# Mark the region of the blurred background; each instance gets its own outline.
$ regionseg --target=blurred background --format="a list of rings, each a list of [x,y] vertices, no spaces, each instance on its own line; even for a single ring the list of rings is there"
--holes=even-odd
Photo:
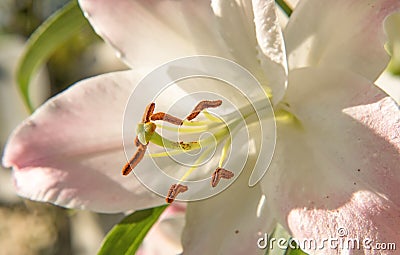
[[[90,212],[67,210],[52,205],[23,200],[15,195],[11,177],[11,170],[2,168],[0,163],[0,254],[7,255],[69,254],[96,254],[104,235],[108,232],[113,225],[123,218],[122,214],[112,215],[95,214]],[[15,70],[27,40],[37,27],[53,13],[66,4],[69,0],[0,0],[0,147],[3,151],[8,136],[17,125],[30,114],[25,106],[15,81]],[[111,71],[128,69],[116,57],[113,50],[106,45],[102,41],[87,24],[74,36],[58,47],[47,63],[34,78],[30,88],[33,104],[36,107],[52,96],[67,88],[71,84],[84,78]]]

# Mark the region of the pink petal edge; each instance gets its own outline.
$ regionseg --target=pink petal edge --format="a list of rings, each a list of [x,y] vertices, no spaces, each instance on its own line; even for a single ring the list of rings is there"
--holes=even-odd
[[[3,158],[3,164],[7,167],[13,167],[14,181],[18,194],[34,200],[50,202],[70,208],[88,209],[101,212],[115,212],[139,209],[159,205],[164,203],[163,199],[156,196],[139,183],[134,176],[123,177],[120,170],[126,161],[122,144],[122,128],[123,114],[127,98],[134,87],[143,76],[140,72],[127,71],[98,76],[80,82],[69,89],[48,101],[14,131],[7,144]],[[151,164],[150,160],[143,160],[142,167]]]

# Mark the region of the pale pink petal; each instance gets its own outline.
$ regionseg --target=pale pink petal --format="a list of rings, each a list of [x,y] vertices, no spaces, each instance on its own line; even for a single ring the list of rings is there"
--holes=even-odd
[[[289,215],[289,226],[293,234],[298,238],[301,244],[305,240],[316,240],[311,246],[307,248],[307,243],[304,250],[310,253],[319,255],[334,254],[338,254],[334,248],[336,244],[343,254],[349,254],[349,249],[354,254],[396,254],[396,244],[398,245],[400,239],[399,222],[399,207],[375,193],[361,190],[355,193],[342,207],[332,210],[322,210],[320,209],[308,210],[299,209],[291,211]],[[314,248],[316,243],[322,248],[323,239],[328,239],[330,238],[339,240],[331,244],[325,241],[325,249]]]
[[[113,46],[119,53],[120,57],[132,67],[144,65],[154,67],[166,62],[180,57],[197,54],[204,54],[224,56],[230,56],[228,49],[224,47],[223,41],[217,30],[215,17],[211,9],[209,1],[201,0],[192,1],[168,0],[164,1],[156,0],[136,0],[132,1],[120,0],[115,1],[101,0],[79,0],[80,5],[86,16],[95,30],[102,38]]]
[[[115,212],[149,207],[163,203],[163,199],[157,197],[141,185],[133,175],[125,177],[121,175],[121,170],[126,161],[122,141],[123,114],[127,100],[133,88],[143,76],[141,73],[130,71],[122,72],[103,75],[80,82],[47,102],[16,129],[9,139],[3,159],[3,164],[14,169],[15,186],[19,195],[35,200],[51,202],[66,207],[88,209],[103,212]],[[151,161],[146,158],[139,166],[144,170],[152,165]],[[138,116],[142,114],[146,102],[137,101],[138,107]]]
[[[396,0],[342,0],[334,1],[306,0],[299,3],[292,15],[284,33],[290,69],[309,66],[327,66],[351,70],[373,81],[377,79],[388,63],[389,57],[384,48],[384,45],[387,40],[385,35],[383,23],[384,19],[390,14],[400,10],[400,1]]]
[[[185,222],[185,204],[175,202],[168,207],[163,213],[158,220],[152,227],[146,236],[142,243],[140,248],[136,254],[139,255],[163,255],[180,254],[182,253],[181,236],[182,232]]]
[[[348,228],[354,235],[375,239],[400,241],[400,220],[400,194],[398,190],[400,183],[400,112],[397,104],[364,78],[355,74],[331,69],[306,68],[293,71],[289,77],[289,84],[287,98],[291,110],[301,123],[279,122],[277,128],[278,135],[275,154],[269,170],[263,181],[263,190],[270,199],[269,204],[273,205],[277,215],[281,215],[280,222],[286,222],[295,237],[317,237],[324,230],[327,234],[334,233],[338,227]],[[332,250],[324,250],[324,254],[337,254]],[[369,236],[372,228],[377,232],[374,236]],[[364,221],[365,225],[354,226]]]
[[[268,233],[273,230],[275,223],[274,215],[270,214],[268,201],[262,193],[259,184],[250,188],[248,185],[248,180],[253,167],[255,163],[255,157],[250,157],[240,177],[229,187],[226,190],[215,196],[202,201],[188,203],[186,214],[186,223],[182,237],[183,248],[184,254],[263,254],[266,252],[258,248],[257,243],[259,238],[264,237],[264,233]]]

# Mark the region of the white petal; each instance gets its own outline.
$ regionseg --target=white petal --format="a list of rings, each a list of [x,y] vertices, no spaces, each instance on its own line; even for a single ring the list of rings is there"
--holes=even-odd
[[[248,164],[238,179],[226,190],[216,196],[200,201],[188,203],[187,209],[186,224],[182,237],[184,253],[191,254],[264,254],[265,251],[260,250],[257,246],[257,242],[259,238],[264,237],[264,233],[270,233],[275,224],[275,220],[268,210],[268,203],[261,191],[260,184],[250,188],[248,185],[248,180],[255,158],[251,158],[248,162]]]
[[[290,74],[287,98],[290,107],[303,125],[298,125],[278,122],[278,136],[275,154],[269,170],[263,181],[263,190],[271,199],[269,204],[274,205],[277,215],[281,215],[280,222],[287,222],[295,237],[308,237],[313,234],[316,239],[323,229],[327,234],[336,232],[339,223],[361,237],[368,237],[369,232],[373,227],[377,233],[369,237],[379,242],[378,237],[386,240],[393,238],[398,239],[399,235],[394,233],[400,228],[398,223],[400,200],[398,189],[400,182],[399,166],[400,162],[400,110],[394,101],[361,76],[342,71],[312,68],[295,70]],[[372,207],[362,206],[363,201]],[[362,222],[366,224],[364,229]]]
[[[400,76],[394,75],[386,71],[375,81],[376,85],[382,89],[389,95],[399,104],[400,104]]]
[[[132,67],[143,65],[154,67],[171,60],[189,55],[203,54],[225,56],[230,55],[223,45],[223,41],[216,28],[215,18],[210,6],[210,2],[202,0],[192,1],[176,1],[172,0],[162,1],[158,0],[149,2],[145,0],[126,1],[122,0],[115,1],[101,0],[79,0],[80,5],[92,25],[98,34],[115,48],[120,56]]]
[[[265,2],[253,1],[253,5],[250,1],[237,0],[233,1],[213,0],[212,7],[217,18],[217,22],[221,34],[225,42],[226,46],[232,54],[234,60],[247,69],[254,75],[264,88],[268,87],[273,90],[274,102],[278,102],[283,96],[286,85],[286,60],[280,28],[276,16],[274,2],[270,1]]]
[[[148,207],[163,203],[162,200],[143,187],[133,176],[125,177],[121,175],[121,170],[126,161],[122,144],[122,124],[125,105],[131,91],[143,75],[137,72],[128,71],[104,75],[82,81],[49,101],[40,108],[14,131],[6,147],[3,160],[3,164],[8,167],[12,166],[14,170],[15,185],[18,193],[22,196],[36,200],[45,201],[72,208],[84,208],[96,211],[107,212],[115,212]],[[144,102],[138,102],[139,107],[138,114],[142,114]],[[151,161],[146,159],[140,164],[144,169]]]
[[[283,97],[286,89],[287,81],[287,68],[286,53],[282,33],[275,6],[275,1],[271,0],[264,1],[258,0],[253,0],[253,10],[254,10],[256,34],[261,56],[260,58],[261,64],[268,80],[268,86],[272,89],[273,95],[272,100],[274,104],[278,103]]]
[[[264,9],[258,12],[259,20],[263,26],[258,29],[262,43],[260,51],[256,38],[253,9],[251,3],[246,1],[213,1],[211,5],[209,1],[202,0],[192,1],[156,1],[150,2],[142,0],[136,1],[101,1],[81,0],[80,4],[86,15],[98,34],[117,49],[119,55],[132,67],[142,65],[153,67],[174,59],[190,55],[213,55],[227,58],[236,62],[248,69],[265,86],[270,86],[277,90],[277,99],[282,97],[285,86],[284,70],[282,71],[282,63],[274,64],[277,57],[280,62],[285,59],[282,49],[281,37],[265,44],[266,38],[261,35],[273,25],[275,28],[272,34],[276,35],[275,19],[271,22],[265,22],[270,12],[264,13]],[[263,64],[263,68],[259,65],[260,60]]]
[[[400,1],[396,0],[346,0],[332,1],[306,0],[300,2],[293,13],[287,26],[285,32],[285,39],[289,63],[289,69],[310,66],[327,66],[351,70],[373,81],[376,80],[388,63],[389,57],[385,51],[384,46],[386,39],[383,26],[383,21],[389,14],[399,10],[400,6]]]

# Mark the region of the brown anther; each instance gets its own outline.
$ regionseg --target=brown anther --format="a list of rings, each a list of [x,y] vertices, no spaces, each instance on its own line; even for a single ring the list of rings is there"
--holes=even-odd
[[[146,107],[144,114],[142,118],[142,123],[146,123],[150,121],[150,118],[154,111],[155,107],[155,103],[154,102],[150,104]]]
[[[128,163],[126,163],[122,170],[122,174],[124,175],[128,175],[138,164],[143,158],[144,157],[147,146],[140,144],[139,145],[137,150],[135,153]]]
[[[138,136],[136,136],[134,142],[135,146],[138,147],[141,145],[140,140],[139,142]]]
[[[186,192],[188,189],[188,187],[184,185],[178,184],[173,184],[170,188],[167,195],[166,200],[167,203],[171,203],[175,200],[176,196],[180,193]]]
[[[201,111],[207,108],[213,108],[218,107],[222,104],[222,100],[208,101],[210,100],[206,100],[199,102],[189,115],[185,118],[190,121],[191,120],[198,116]]]
[[[212,187],[216,187],[219,182],[221,178],[228,179],[232,178],[234,175],[234,173],[230,171],[223,168],[217,168],[214,172],[211,179],[211,185]]]
[[[154,114],[153,113],[150,117],[150,120],[154,121],[158,120],[162,120],[168,122],[172,124],[178,125],[182,125],[183,123],[184,122],[180,119],[169,114],[167,114],[163,112],[159,112]]]

